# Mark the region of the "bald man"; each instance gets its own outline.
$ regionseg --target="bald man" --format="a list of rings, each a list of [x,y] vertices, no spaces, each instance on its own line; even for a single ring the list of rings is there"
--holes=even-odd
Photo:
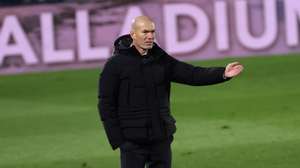
[[[130,34],[119,37],[114,43],[114,51],[112,56],[106,63],[100,76],[99,85],[99,100],[98,107],[107,137],[113,149],[120,148],[121,156],[121,168],[161,168],[171,168],[171,143],[173,140],[173,135],[176,131],[175,120],[170,112],[170,90],[171,82],[175,82],[194,86],[209,85],[225,82],[241,73],[243,66],[237,62],[231,63],[224,67],[197,67],[177,60],[169,55],[154,42],[155,38],[155,24],[148,16],[140,16],[135,18],[132,24]]]

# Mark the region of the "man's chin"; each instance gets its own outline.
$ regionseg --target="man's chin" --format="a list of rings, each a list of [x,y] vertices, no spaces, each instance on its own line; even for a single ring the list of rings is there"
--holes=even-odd
[[[143,49],[147,50],[153,48],[153,44],[149,45],[147,45],[143,46]]]

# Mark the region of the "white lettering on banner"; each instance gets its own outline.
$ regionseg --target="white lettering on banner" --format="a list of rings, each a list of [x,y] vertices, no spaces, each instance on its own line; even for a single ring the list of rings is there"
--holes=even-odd
[[[42,47],[43,59],[45,63],[55,63],[70,62],[74,61],[74,51],[72,50],[55,50],[55,37],[54,30],[53,17],[52,13],[43,13],[40,18],[41,26]]]
[[[235,12],[236,10],[235,17],[236,15],[237,35],[239,40],[242,45],[250,49],[257,50],[263,49],[270,46],[276,39],[278,31],[278,27],[276,15],[276,1],[274,0],[264,0],[264,11],[265,25],[264,23],[265,30],[263,34],[259,37],[253,37],[250,32],[249,20],[247,6],[247,1],[245,0],[239,0],[235,1]]]
[[[217,49],[221,51],[225,51],[229,49],[229,26],[228,17],[227,6],[225,1],[216,1],[214,5],[215,24],[216,36],[216,41]]]
[[[286,36],[286,42],[288,46],[293,47],[299,45],[299,26],[298,28],[300,17],[300,5],[299,0],[285,0],[285,5],[286,31],[287,35]]]
[[[208,16],[199,8],[194,5],[185,3],[181,4],[173,4],[165,5],[163,9],[164,9],[163,14],[164,15],[165,31],[166,50],[172,54],[177,53],[185,53],[193,51],[200,48],[201,47],[205,44],[209,37],[209,28],[210,28]],[[190,39],[183,41],[179,41],[178,24],[178,16],[181,16],[179,15],[187,16],[194,20],[196,24],[196,32],[194,36]]]
[[[131,29],[131,25],[133,20],[135,17],[143,15],[142,11],[141,10],[138,6],[132,6],[128,8],[127,14],[125,20],[124,20],[122,28],[119,35],[124,35],[129,33]]]
[[[200,52],[200,48],[204,46],[210,37],[210,33],[215,33],[216,51],[229,51],[232,43],[236,47],[233,53],[244,50],[259,51],[271,47],[278,37],[283,41],[282,36],[279,32],[279,26],[285,26],[286,46],[285,51],[290,47],[299,47],[299,43],[300,5],[299,0],[284,0],[285,18],[282,22],[278,22],[276,0],[262,0],[256,1],[264,4],[262,10],[263,18],[258,18],[259,23],[250,23],[251,13],[248,9],[249,1],[245,0],[237,0],[230,3],[227,1],[213,1],[213,9],[208,12],[212,12],[213,28],[210,27],[210,19],[203,9],[196,5],[191,3],[178,3],[166,4],[162,6],[162,19],[164,30],[165,49],[171,54],[185,54],[195,51]],[[5,57],[20,55],[23,59],[26,65],[40,64],[42,60],[45,64],[60,63],[79,62],[105,59],[110,56],[110,43],[103,46],[92,46],[93,37],[101,37],[101,35],[95,35],[91,34],[91,26],[89,20],[89,10],[78,9],[76,12],[76,31],[69,34],[76,34],[77,41],[68,41],[68,46],[76,46],[76,50],[78,54],[78,60],[75,59],[75,49],[62,49],[56,42],[57,33],[55,31],[55,24],[53,18],[53,13],[44,13],[40,14],[41,45],[36,45],[38,51],[42,53],[35,53],[25,32],[17,17],[12,15],[2,16],[0,31],[0,67],[3,63]],[[137,16],[143,15],[142,7],[137,6],[128,6],[127,12],[122,26],[118,27],[120,31],[119,36],[130,32],[132,20]],[[195,24],[195,30],[193,35],[187,39],[181,40],[179,36],[181,33],[178,25],[180,16],[185,16],[192,20]],[[263,32],[259,35],[253,35],[251,32],[250,24],[259,25],[263,25]],[[214,53],[211,46],[205,52]],[[231,24],[235,26],[234,30],[230,30]],[[236,36],[238,41],[229,37]],[[32,40],[35,45],[38,38]],[[241,48],[237,43],[239,43],[246,48]],[[160,12],[154,15],[160,17]],[[229,9],[235,9],[231,13]],[[113,25],[114,29],[119,25]],[[37,34],[29,34],[37,37]],[[275,47],[269,50],[274,51]],[[255,20],[258,15],[254,15]],[[116,37],[106,37],[110,39]],[[38,59],[39,54],[42,58]],[[229,14],[233,14],[232,18]]]
[[[38,64],[38,60],[22,28],[16,16],[6,16],[4,19],[1,31],[0,32],[0,65],[2,65],[4,57],[11,55],[21,55],[27,65]],[[9,40],[11,36],[14,40],[14,44],[9,44]]]
[[[88,13],[88,11],[84,10],[80,10],[76,12],[76,16],[77,36],[77,44],[79,56],[78,56],[80,61],[96,60],[101,59],[105,59],[109,57],[110,48],[106,47],[91,48],[90,27]]]

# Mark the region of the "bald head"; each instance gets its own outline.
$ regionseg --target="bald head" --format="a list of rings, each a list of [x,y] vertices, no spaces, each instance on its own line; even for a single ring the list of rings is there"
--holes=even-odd
[[[131,31],[135,31],[135,30],[140,28],[146,25],[153,25],[154,27],[154,23],[150,17],[146,16],[140,16],[136,17],[135,19],[133,19],[131,27]]]
[[[142,55],[149,49],[151,49],[153,46],[154,41],[155,37],[155,25],[151,18],[150,18],[147,16],[139,16],[135,18],[132,23],[131,28],[130,34],[133,40],[133,44],[138,50]]]

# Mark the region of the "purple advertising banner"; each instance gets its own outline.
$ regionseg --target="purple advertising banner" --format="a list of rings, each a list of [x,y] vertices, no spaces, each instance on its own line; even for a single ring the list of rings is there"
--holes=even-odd
[[[157,43],[171,55],[182,60],[193,60],[212,59],[228,57],[241,57],[259,55],[300,53],[299,37],[300,5],[300,0],[168,0],[141,1],[124,4],[102,2],[95,0],[84,3],[75,1],[50,4],[38,4],[11,6],[0,6],[0,74],[11,74],[35,71],[42,71],[79,68],[98,67],[106,61],[111,55],[114,40],[121,35],[129,33],[131,23],[133,18],[140,15],[149,15],[156,23]]]

